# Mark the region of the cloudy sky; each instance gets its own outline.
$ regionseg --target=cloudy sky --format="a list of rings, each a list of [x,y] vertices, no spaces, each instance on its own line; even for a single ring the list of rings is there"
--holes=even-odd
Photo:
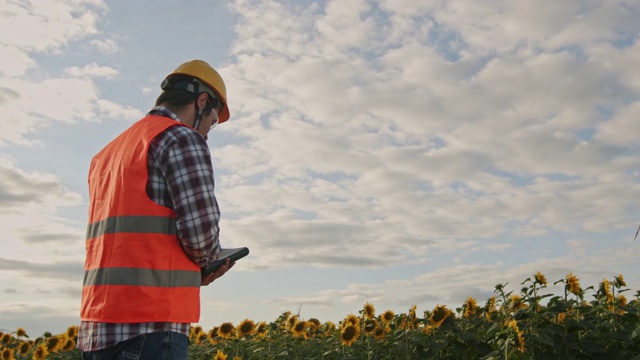
[[[521,282],[540,270],[552,284],[573,271],[585,288],[622,273],[633,293],[640,288],[640,240],[632,241],[640,220],[640,128],[637,124],[640,108],[640,3],[629,0],[593,1],[415,1],[411,0],[331,1],[234,1],[80,0],[74,1],[0,0],[0,225],[0,329],[15,330],[19,325],[36,336],[45,331],[59,332],[78,322],[88,197],[86,181],[91,156],[150,109],[164,77],[183,61],[202,58],[219,70],[227,83],[231,120],[215,129],[209,138],[222,217],[222,245],[250,247],[252,253],[223,278],[202,290],[202,326],[209,328],[225,321],[273,321],[284,311],[300,312],[301,317],[337,321],[371,301],[378,311],[404,312],[415,303],[420,313],[441,303],[456,308],[470,295],[484,303],[498,282],[517,292]],[[548,291],[563,292],[558,285]]]

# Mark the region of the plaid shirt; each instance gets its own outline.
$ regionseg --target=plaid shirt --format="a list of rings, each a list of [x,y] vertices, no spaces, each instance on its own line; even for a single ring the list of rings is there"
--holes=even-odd
[[[202,267],[216,259],[220,250],[218,225],[220,214],[214,191],[214,178],[209,150],[205,139],[190,128],[182,126],[172,126],[153,139],[149,147],[147,165],[149,175],[146,191],[152,201],[176,211],[177,221],[177,233],[182,242],[184,251],[191,260]],[[103,323],[82,321],[79,330],[77,347],[84,351],[95,351],[113,346],[117,343],[145,333],[168,331],[176,332],[189,336],[190,324],[158,322],[154,323]],[[165,107],[160,106],[155,108],[148,114],[168,117],[177,121],[181,121],[174,113]]]

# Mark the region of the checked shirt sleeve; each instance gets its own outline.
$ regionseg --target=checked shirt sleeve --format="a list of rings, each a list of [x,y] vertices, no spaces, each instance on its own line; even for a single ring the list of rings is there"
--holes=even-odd
[[[148,163],[149,175],[147,190],[152,200],[160,204],[174,209],[177,217],[177,233],[182,243],[184,251],[191,260],[203,268],[216,258],[220,251],[219,240],[219,226],[220,212],[214,192],[214,174],[209,150],[205,140],[191,129],[183,126],[175,126],[168,129],[153,140],[150,146]]]

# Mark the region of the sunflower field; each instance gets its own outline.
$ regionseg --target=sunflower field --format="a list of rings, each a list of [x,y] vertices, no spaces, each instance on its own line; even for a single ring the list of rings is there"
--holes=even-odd
[[[414,305],[403,314],[388,310],[377,313],[374,305],[367,302],[356,314],[349,314],[336,324],[330,321],[322,322],[314,318],[305,319],[288,311],[269,323],[246,319],[237,324],[226,322],[207,330],[198,325],[191,326],[189,359],[237,360],[242,359],[463,359],[640,359],[640,290],[630,302],[623,293],[630,291],[621,275],[604,280],[596,287],[581,288],[578,277],[571,273],[551,285],[559,288],[559,295],[540,292],[548,286],[545,276],[539,272],[522,282],[520,292],[506,291],[506,284],[497,284],[493,296],[480,306],[471,296],[459,308],[453,309],[441,304],[419,315]],[[32,341],[23,328],[10,333],[0,333],[1,360],[28,359],[80,359],[80,352],[75,348],[78,326],[71,326],[65,333],[54,335],[47,333]]]

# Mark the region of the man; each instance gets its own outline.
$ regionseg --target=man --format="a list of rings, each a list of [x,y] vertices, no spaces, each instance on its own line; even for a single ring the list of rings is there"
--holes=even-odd
[[[225,84],[216,70],[203,61],[193,60],[181,65],[163,81],[161,94],[150,112],[111,142],[93,158],[89,173],[90,202],[80,326],[77,347],[83,351],[83,359],[186,359],[190,324],[198,322],[200,313],[199,286],[207,286],[235,264],[228,261],[212,274],[202,277],[200,270],[219,257],[219,209],[214,193],[214,179],[210,155],[206,140],[210,128],[229,119]]]

